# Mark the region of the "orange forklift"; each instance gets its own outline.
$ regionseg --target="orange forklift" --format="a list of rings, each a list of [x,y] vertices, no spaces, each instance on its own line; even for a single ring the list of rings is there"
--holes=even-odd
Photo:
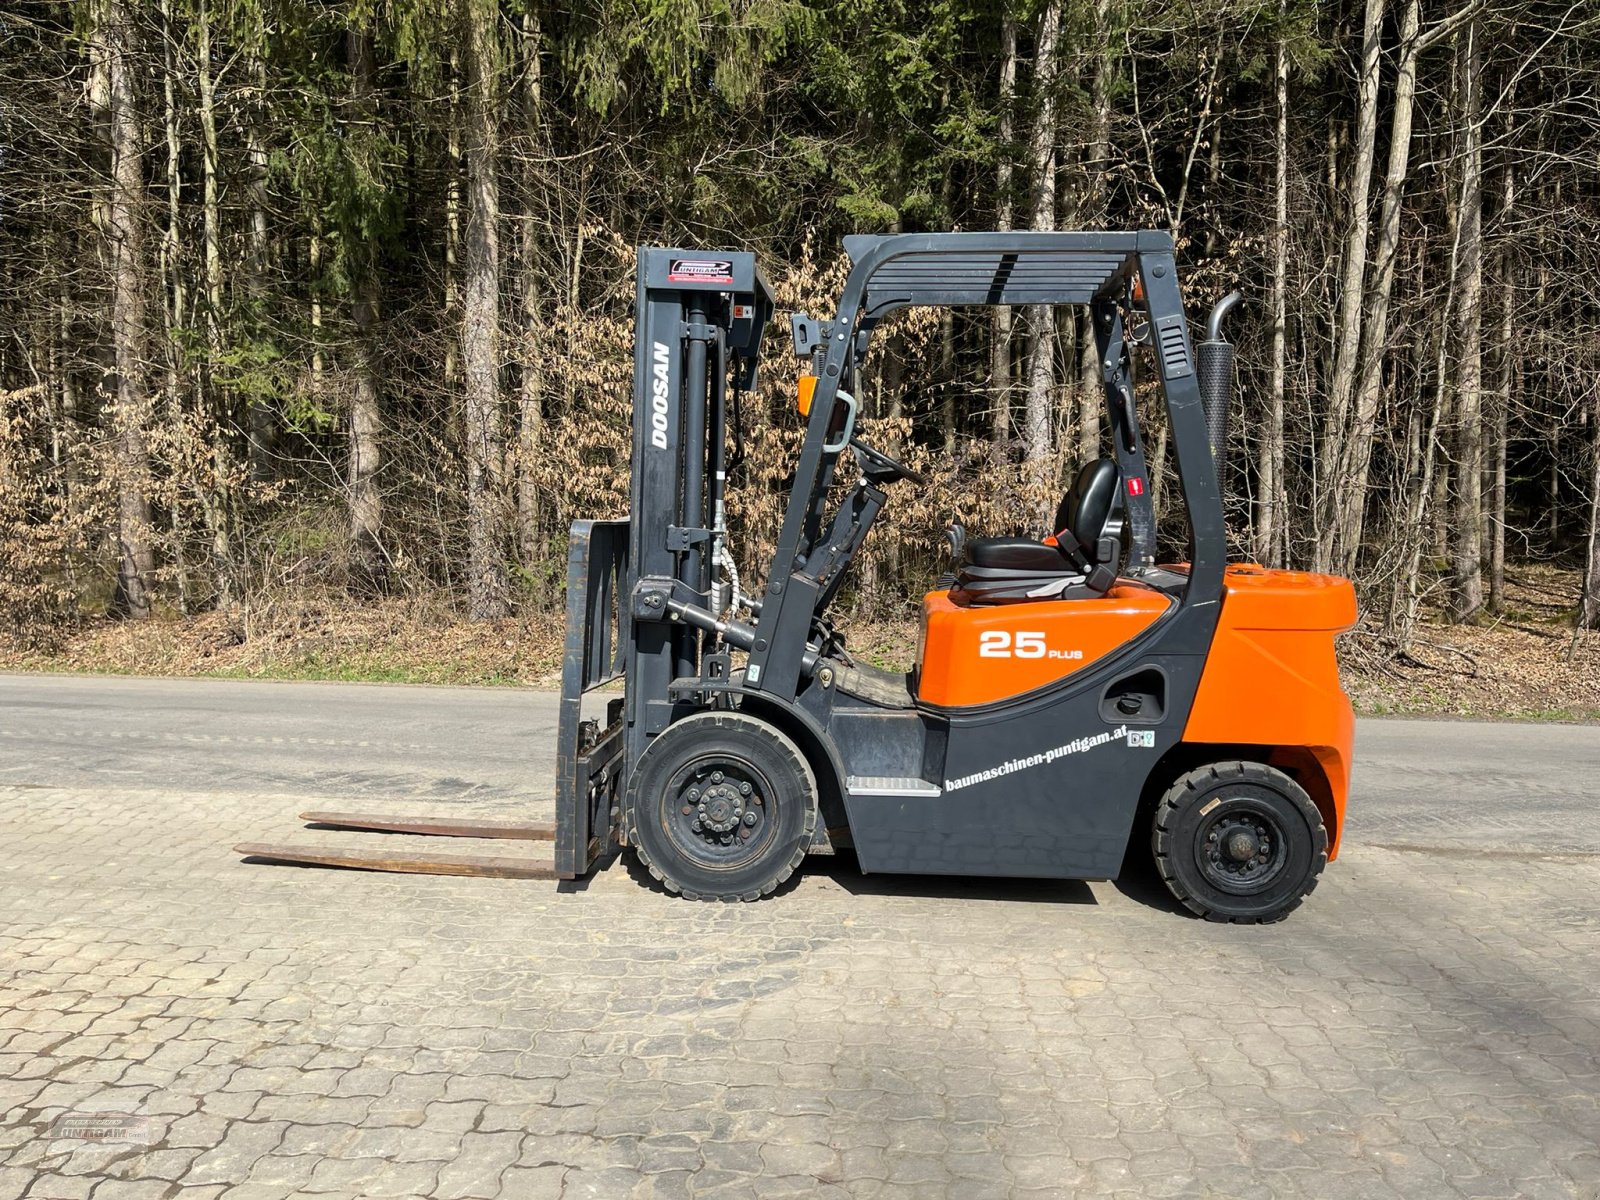
[[[1139,231],[867,235],[844,240],[853,265],[833,319],[791,318],[805,434],[775,551],[757,595],[741,590],[724,504],[741,456],[740,395],[751,388],[774,301],[748,252],[639,251],[631,515],[623,521],[578,521],[571,532],[556,822],[547,826],[306,814],[325,823],[367,829],[552,840],[549,861],[247,845],[241,852],[280,861],[447,873],[581,876],[622,845],[667,889],[692,900],[755,900],[780,888],[806,854],[853,849],[863,872],[1110,879],[1146,844],[1167,887],[1195,914],[1225,922],[1280,920],[1313,890],[1343,831],[1355,723],[1338,678],[1333,638],[1356,621],[1354,590],[1346,579],[1228,562],[1219,478],[1233,387],[1233,350],[1221,332],[1237,293],[1216,305],[1199,346],[1193,345],[1169,235]],[[956,570],[923,600],[918,659],[904,672],[881,671],[853,657],[828,613],[891,490],[927,480],[856,435],[858,377],[877,325],[902,307],[1086,305],[1095,331],[1110,453],[1078,468],[1050,526],[1035,538],[954,536]],[[1155,515],[1134,391],[1135,365],[1152,364],[1165,406],[1187,528],[1187,562],[1157,564]]]

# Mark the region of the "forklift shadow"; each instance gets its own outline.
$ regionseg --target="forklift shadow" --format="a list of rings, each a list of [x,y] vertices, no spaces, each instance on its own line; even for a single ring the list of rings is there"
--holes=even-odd
[[[1150,854],[1141,851],[1145,840],[1137,839],[1140,849],[1130,848],[1117,879],[1111,883],[1120,894],[1144,907],[1198,921],[1199,917],[1176,899],[1161,877]]]
[[[938,875],[864,874],[853,851],[842,850],[832,856],[810,857],[802,863],[794,878],[824,875],[853,896],[981,900],[1009,903],[1095,905],[1097,901],[1090,887],[1084,881]]]
[[[1014,904],[1070,904],[1095,907],[1102,906],[1090,882],[1058,878],[1009,878],[966,875],[864,875],[854,853],[844,850],[833,856],[808,858],[776,894],[787,893],[799,878],[824,875],[853,896],[900,896],[912,899],[966,899]],[[1113,882],[1095,882],[1099,886],[1111,886],[1140,906],[1189,917],[1193,915],[1173,897],[1151,863],[1136,855],[1137,862],[1131,862]]]
[[[864,874],[853,851],[846,849],[830,856],[808,855],[790,878],[776,888],[771,898],[780,898],[796,890],[804,880],[826,878],[853,896],[989,901],[998,903],[1097,906],[1101,904],[1088,880],[926,875]],[[1142,906],[1187,917],[1194,916],[1173,898],[1145,856],[1131,855],[1120,877],[1108,885]],[[634,882],[662,896],[671,894],[632,854],[621,854],[621,865]],[[589,880],[564,882],[562,890],[583,890]]]
[[[778,889],[777,895],[791,890],[803,877],[824,876],[854,896],[869,896],[989,901],[1002,903],[1095,906],[1102,904],[1090,883],[1082,880],[929,875],[863,874],[854,852],[843,850],[833,856],[809,856],[791,879]],[[1136,903],[1166,912],[1187,914],[1159,879],[1152,865],[1130,864],[1111,886]]]

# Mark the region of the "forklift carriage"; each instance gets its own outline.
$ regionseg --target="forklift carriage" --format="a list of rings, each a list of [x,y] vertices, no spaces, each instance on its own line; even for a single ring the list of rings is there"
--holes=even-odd
[[[1308,895],[1339,846],[1355,726],[1336,668],[1334,636],[1355,623],[1354,592],[1346,579],[1229,563],[1219,480],[1232,392],[1233,352],[1220,329],[1237,293],[1215,307],[1199,349],[1192,346],[1169,235],[1144,232],[918,234],[845,238],[852,266],[834,319],[791,318],[806,429],[781,529],[758,596],[743,595],[724,513],[728,482],[741,457],[740,395],[751,388],[774,300],[750,253],[639,250],[630,518],[575,522],[571,536],[555,827],[553,857],[547,874],[574,879],[626,845],[665,887],[692,899],[755,900],[782,885],[805,855],[852,847],[864,872],[1106,879],[1120,874],[1136,831],[1145,831],[1161,878],[1188,908],[1213,920],[1278,920]],[[1042,538],[953,538],[957,571],[923,598],[918,661],[901,675],[852,658],[827,615],[893,484],[927,481],[855,435],[857,378],[877,324],[901,307],[1082,305],[1092,314],[1111,454],[1078,469]],[[1142,344],[1155,363],[1189,527],[1187,563],[1157,564],[1155,513],[1134,394],[1134,351]],[[850,487],[830,511],[838,472]]]

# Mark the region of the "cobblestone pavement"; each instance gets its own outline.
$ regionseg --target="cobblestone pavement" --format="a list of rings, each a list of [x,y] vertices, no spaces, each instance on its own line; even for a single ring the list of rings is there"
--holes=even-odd
[[[1394,849],[1353,841],[1304,908],[1277,927],[1218,928],[1180,916],[1145,872],[1118,886],[863,878],[841,861],[813,860],[784,895],[753,906],[693,905],[646,888],[623,861],[574,892],[525,882],[402,877],[240,864],[229,846],[293,833],[302,794],[0,786],[0,1200],[16,1197],[583,1197],[772,1196],[952,1198],[1015,1196],[1595,1197],[1600,1187],[1600,857],[1476,848]],[[95,1143],[53,1135],[60,1116],[136,1113],[135,1142]]]

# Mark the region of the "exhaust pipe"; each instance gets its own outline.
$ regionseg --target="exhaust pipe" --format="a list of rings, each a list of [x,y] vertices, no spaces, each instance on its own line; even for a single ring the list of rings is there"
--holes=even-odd
[[[1235,382],[1235,347],[1222,337],[1222,324],[1244,297],[1236,289],[1220,299],[1211,311],[1206,328],[1206,339],[1196,350],[1198,384],[1219,486],[1224,491],[1226,486],[1225,472],[1231,409]]]

